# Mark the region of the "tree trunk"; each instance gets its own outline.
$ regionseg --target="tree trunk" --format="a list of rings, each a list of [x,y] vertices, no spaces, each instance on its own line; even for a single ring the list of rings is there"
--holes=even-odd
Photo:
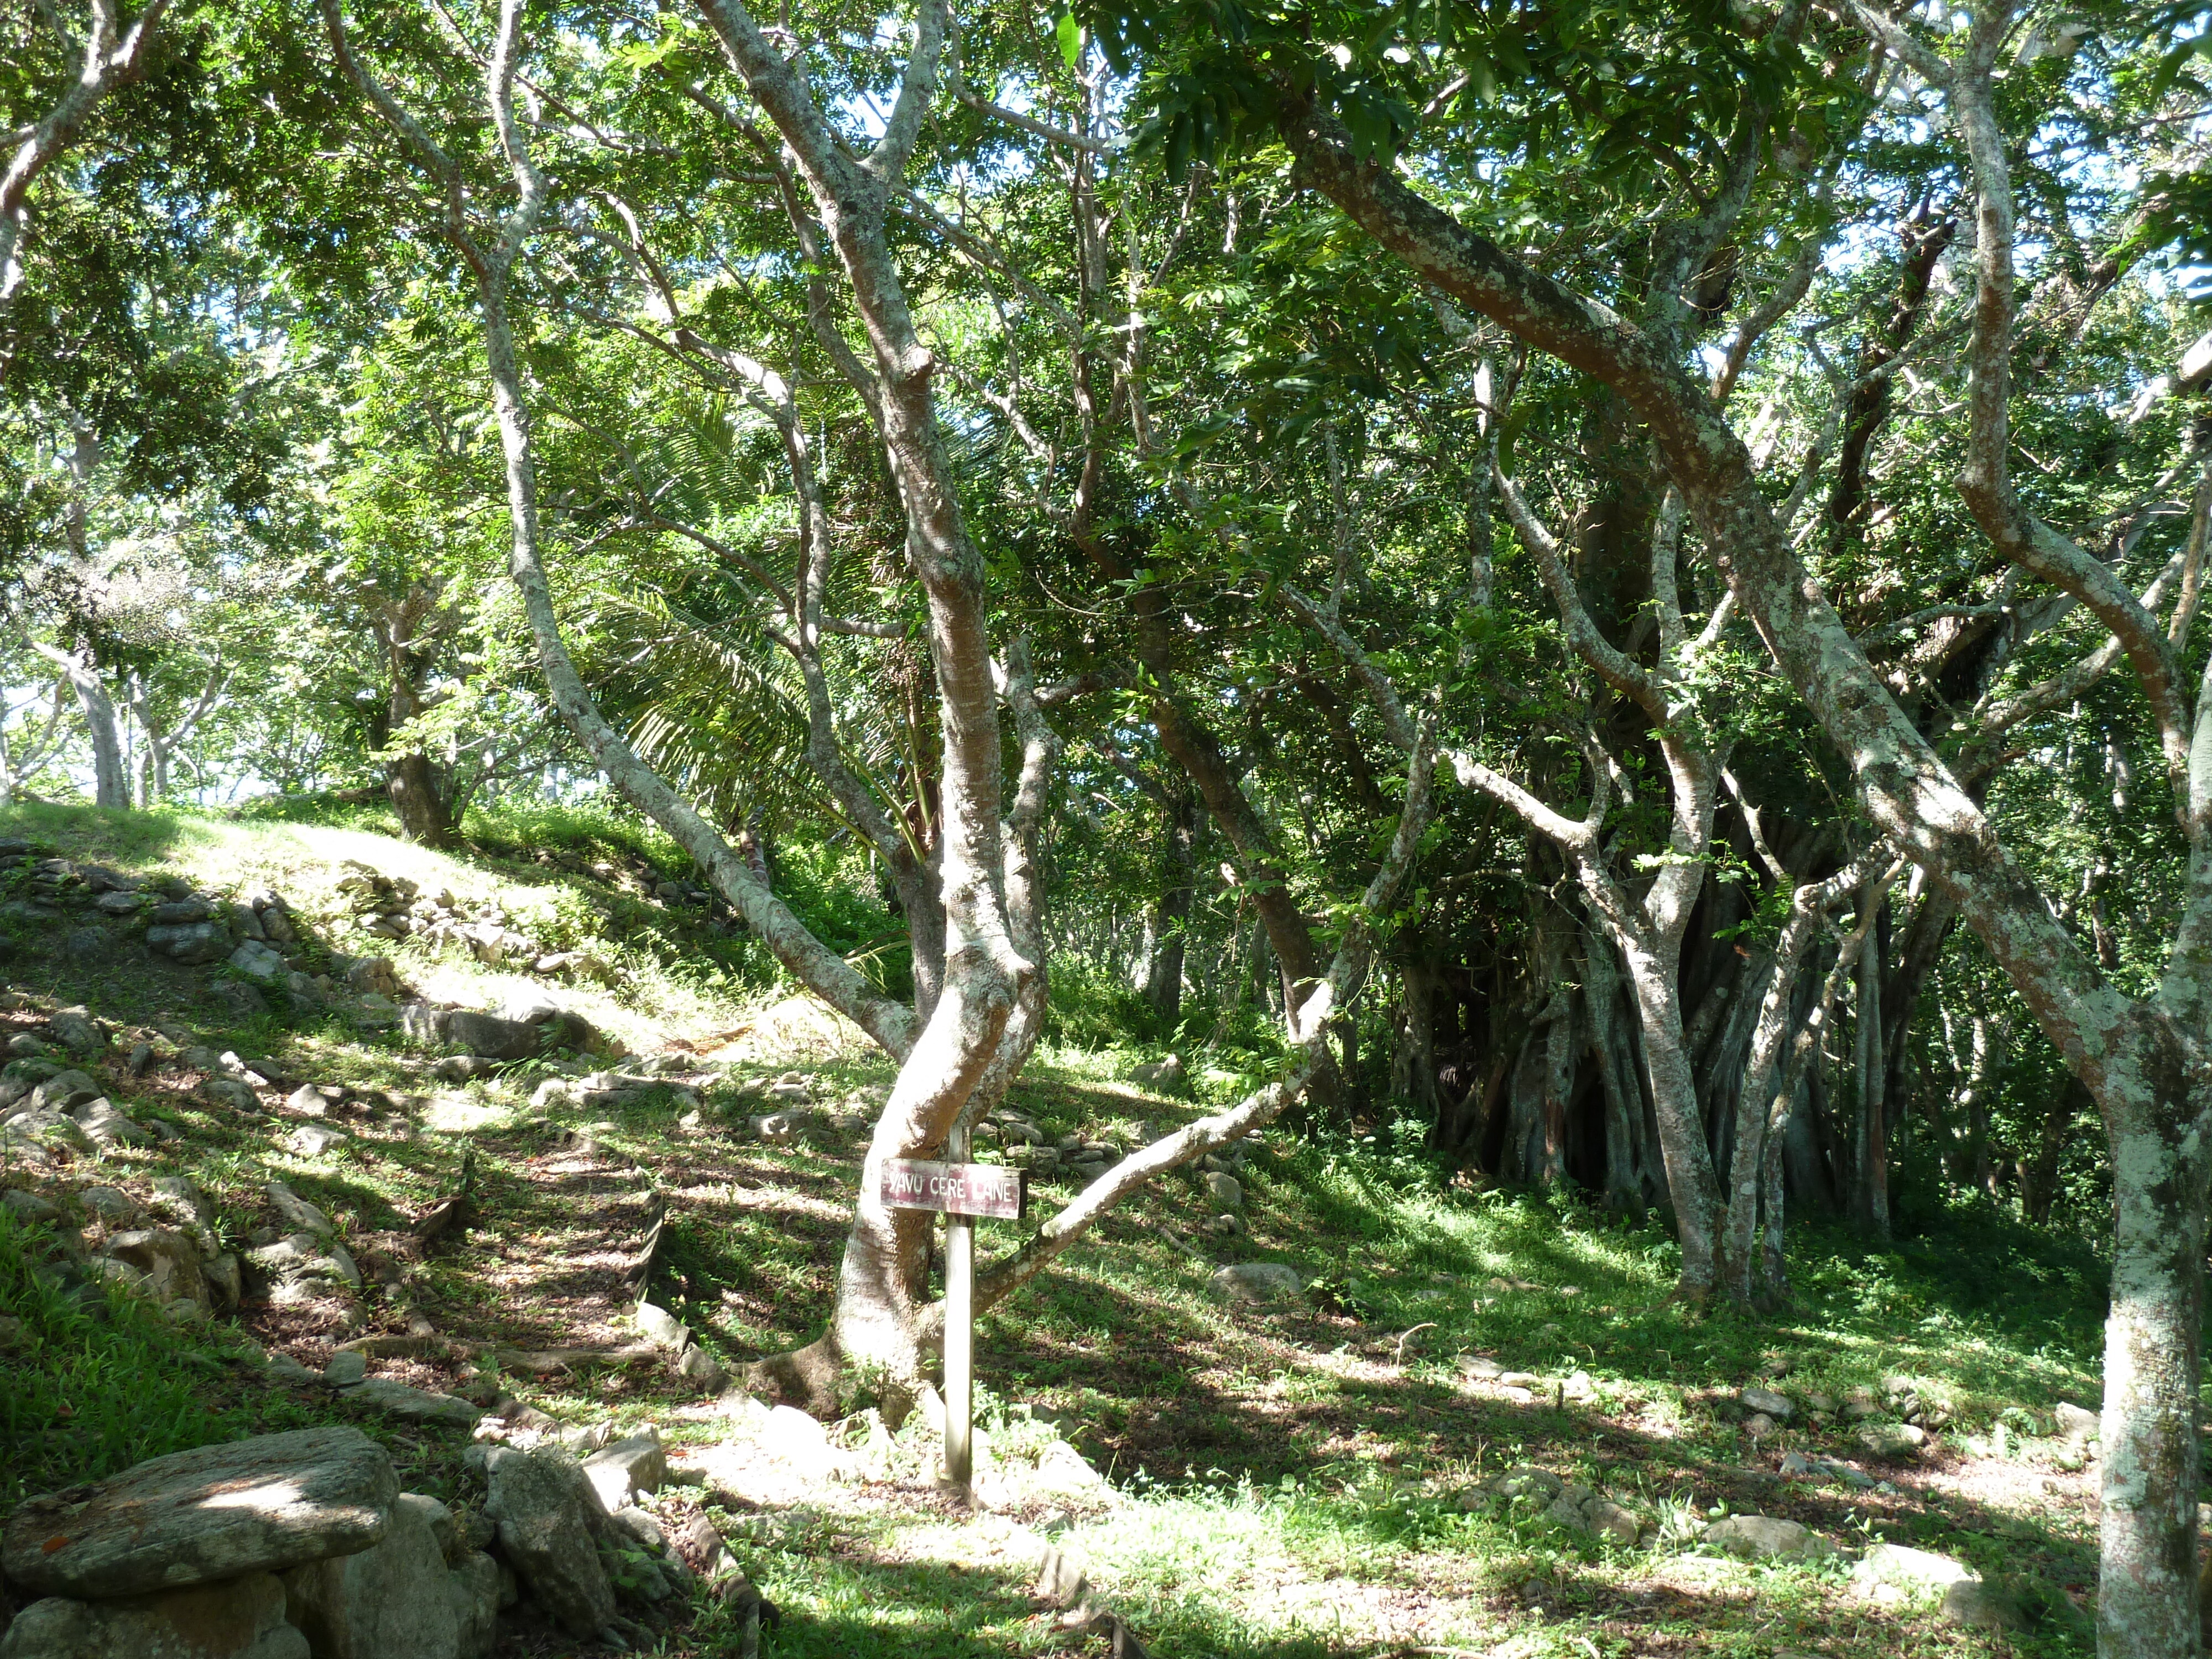
[[[2175,1659],[2201,1652],[2197,1591],[2197,1485],[2207,1165],[2203,1127],[2212,1107],[2212,1087],[2189,1088],[2190,1065],[2169,1034],[2147,1030],[2149,1063],[2112,1067],[2113,1099],[2100,1103],[2106,1113],[2115,1176],[2114,1275],[2105,1353],[2105,1397],[2100,1425],[2101,1563],[2098,1622],[2100,1654]]]
[[[1437,1122],[1437,1073],[1435,1031],[1436,970],[1426,955],[1426,942],[1418,934],[1411,935],[1412,956],[1400,966],[1405,1016],[1392,1066],[1392,1094],[1431,1125],[1431,1139]]]
[[[1643,1097],[1634,1060],[1620,1016],[1620,972],[1612,944],[1595,928],[1587,928],[1583,933],[1584,990],[1592,1052],[1597,1066],[1605,1110],[1606,1207],[1641,1216],[1646,1204]]]
[[[1962,1099],[1969,1117],[1965,1181],[1995,1200],[1998,1194],[1990,1149],[1990,1099],[2000,1063],[1994,1021],[1978,1011],[1971,1015],[1972,1064]]]
[[[63,671],[76,696],[86,723],[94,760],[94,804],[101,808],[128,809],[133,801],[116,709],[89,649],[82,647],[66,652],[43,644],[34,647]]]
[[[377,606],[371,618],[386,659],[386,732],[397,732],[425,713],[434,701],[426,694],[440,635],[441,594],[434,585],[416,581],[398,598]],[[450,773],[421,750],[410,750],[386,758],[386,791],[405,838],[431,847],[451,845],[458,828]]]
[[[1170,796],[1160,868],[1160,890],[1151,919],[1145,990],[1158,1031],[1171,1035],[1182,1018],[1187,921],[1194,901],[1199,805],[1193,793],[1184,788]]]
[[[1858,966],[1855,1054],[1858,1095],[1853,1162],[1853,1217],[1856,1225],[1873,1237],[1887,1241],[1890,1233],[1886,1097],[1887,1070],[1882,1001],[1881,951],[1878,947],[1863,951]]]
[[[434,848],[451,845],[456,828],[451,815],[440,770],[428,757],[417,751],[395,757],[386,763],[387,793],[406,839]]]
[[[1680,1290],[1693,1299],[1702,1300],[1716,1288],[1721,1198],[1707,1146],[1683,1030],[1673,966],[1638,942],[1625,943],[1624,953],[1637,1005],[1668,1188],[1682,1254]]]
[[[1553,1017],[1546,1033],[1540,1161],[1535,1176],[1541,1186],[1551,1187],[1561,1184],[1567,1177],[1566,1139],[1568,1115],[1575,1079],[1578,1046],[1576,1042],[1576,997],[1564,990],[1553,1001]]]
[[[2094,1104],[2090,1091],[2078,1080],[2069,1076],[2044,1115],[2033,1158],[2021,1158],[2017,1165],[2024,1218],[2038,1226],[2050,1221],[2057,1196],[2058,1166],[2063,1148],[2081,1113]]]

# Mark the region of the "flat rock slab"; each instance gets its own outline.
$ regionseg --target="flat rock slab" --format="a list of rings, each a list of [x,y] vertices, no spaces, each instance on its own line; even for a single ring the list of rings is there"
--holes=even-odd
[[[1255,1262],[1235,1264],[1220,1268],[1212,1275],[1212,1285],[1216,1294],[1233,1301],[1254,1304],[1303,1301],[1304,1278],[1295,1267],[1279,1263]]]
[[[149,1461],[102,1484],[33,1498],[15,1510],[0,1534],[0,1570],[17,1585],[43,1595],[111,1599],[284,1569],[368,1548],[382,1538],[398,1487],[386,1452],[355,1428],[336,1427],[289,1432],[210,1446]]]
[[[1826,1559],[1837,1554],[1836,1547],[1831,1540],[1793,1521],[1759,1516],[1730,1516],[1706,1528],[1704,1540],[1734,1556],[1745,1559],[1791,1559],[1808,1561]]]
[[[370,1377],[342,1389],[338,1397],[349,1405],[376,1410],[407,1421],[439,1423],[470,1428],[485,1414],[483,1409],[453,1395],[416,1389],[385,1378]]]
[[[1870,1547],[1854,1568],[1851,1579],[1866,1592],[1881,1600],[1905,1599],[1918,1595],[1947,1592],[1954,1584],[1979,1581],[1979,1575],[1952,1557],[1905,1546],[1883,1543]]]

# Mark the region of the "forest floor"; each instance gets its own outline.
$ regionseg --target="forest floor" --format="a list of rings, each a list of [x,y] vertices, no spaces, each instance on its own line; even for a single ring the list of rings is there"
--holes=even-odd
[[[2062,1401],[2094,1404],[2103,1285],[2091,1253],[1990,1217],[1872,1249],[1814,1224],[1791,1229],[1793,1300],[1771,1316],[1707,1313],[1669,1299],[1674,1249],[1658,1226],[1597,1214],[1581,1201],[1444,1182],[1413,1140],[1269,1130],[1243,1171],[1244,1237],[1207,1230],[1217,1206],[1188,1174],[1127,1205],[977,1331],[982,1419],[1000,1466],[1026,1468],[1064,1437],[1104,1479],[1047,1496],[1012,1481],[994,1509],[969,1514],[938,1492],[924,1413],[893,1434],[865,1412],[783,1453],[732,1437],[736,1407],[655,1358],[533,1376],[428,1358],[376,1358],[371,1373],[485,1401],[509,1391],[564,1423],[656,1424],[692,1474],[666,1501],[708,1510],[781,1618],[762,1644],[772,1657],[878,1654],[957,1659],[1105,1651],[1031,1594],[1037,1535],[1050,1534],[1152,1653],[1180,1659],[1306,1659],[1321,1656],[1889,1656],[2087,1653],[2095,1570],[2094,1464],[2052,1419]],[[596,1106],[530,1103],[540,1083],[607,1061],[528,1061],[454,1083],[439,1077],[440,1051],[337,1011],[240,1015],[216,971],[151,960],[141,945],[71,953],[52,926],[0,913],[9,1000],[0,1038],[39,1036],[57,1007],[81,1004],[117,1028],[105,1081],[120,1108],[171,1138],[37,1173],[0,1169],[0,1182],[68,1195],[99,1185],[147,1203],[157,1176],[189,1176],[240,1244],[265,1220],[271,1178],[328,1212],[357,1258],[398,1255],[408,1222],[475,1171],[467,1225],[425,1253],[406,1296],[447,1337],[615,1353],[640,1343],[624,1278],[656,1213],[667,1216],[648,1291],[725,1366],[811,1340],[825,1318],[871,1101],[890,1068],[805,1003],[744,1001],[703,951],[688,973],[684,919],[653,918],[611,988],[561,991],[662,1079]],[[341,1341],[408,1329],[396,1297],[247,1306],[234,1317],[173,1332],[118,1304],[104,1321],[40,1300],[25,1230],[0,1210],[0,1281],[30,1334],[0,1356],[0,1505],[173,1449],[344,1415],[326,1388],[236,1363],[243,1338],[319,1370]],[[654,905],[634,870],[551,874],[518,850],[449,859],[362,831],[37,810],[0,813],[0,830],[64,858],[222,886],[274,885],[337,951],[365,948],[337,885],[343,858],[574,921]],[[1146,1054],[1044,1050],[1012,1101],[1047,1133],[1131,1147],[1204,1109],[1123,1081]],[[1852,1557],[1883,1539],[1956,1557],[1997,1590],[2009,1629],[1952,1623],[1929,1600],[1875,1601],[1852,1577]],[[1558,1522],[1542,1500],[1480,1498],[1477,1483],[1531,1467],[1610,1495],[1643,1524],[1634,1546]],[[1840,1547],[1831,1559],[1741,1561],[1700,1540],[1705,1522],[1729,1513],[1790,1518]],[[493,1006],[519,980],[448,952],[379,943],[412,987],[471,1006]],[[377,1425],[413,1488],[446,1495],[461,1430]],[[1264,1308],[1219,1301],[1212,1273],[1234,1261],[1289,1262],[1310,1281],[1303,1303]],[[827,1111],[806,1133],[766,1143],[747,1129],[777,1074],[794,1069]],[[305,1080],[351,1091],[326,1118],[350,1138],[317,1155],[294,1151],[289,1090]],[[234,1054],[264,1084],[260,1113],[229,1113],[206,1100],[193,1048]],[[1908,1377],[1927,1443],[1875,1456],[1859,1431],[1895,1420]],[[734,1655],[737,1638],[709,1607],[665,1652]],[[1794,1398],[1789,1421],[1757,1418],[1740,1394],[1763,1386]],[[984,1255],[1014,1242],[1013,1223],[981,1229]],[[140,1042],[150,1053],[138,1076],[118,1063]],[[516,1637],[517,1653],[578,1650]],[[1073,1191],[1043,1177],[1039,1203]]]

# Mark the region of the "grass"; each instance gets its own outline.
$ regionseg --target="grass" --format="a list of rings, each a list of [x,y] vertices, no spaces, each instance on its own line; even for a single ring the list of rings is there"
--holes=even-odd
[[[1984,1437],[2096,1394],[2103,1267],[2081,1244],[1971,1212],[1879,1249],[1815,1219],[1791,1226],[1792,1304],[1770,1317],[1699,1310],[1669,1298],[1676,1255],[1662,1227],[1605,1216],[1575,1194],[1486,1191],[1431,1164],[1412,1133],[1358,1138],[1268,1132],[1244,1173],[1249,1237],[1193,1250],[1167,1238],[1211,1212],[1194,1173],[1171,1177],[1109,1217],[1036,1285],[984,1318],[977,1338],[989,1431],[1010,1445],[1041,1430],[1015,1403],[1059,1414],[1120,1499],[1066,1517],[1064,1540],[1153,1650],[1184,1659],[1286,1659],[1417,1650],[1550,1656],[1994,1654],[2003,1641],[1844,1595],[1837,1567],[1754,1566],[1713,1557],[1693,1540],[1713,1516],[1746,1508],[1791,1516],[1845,1543],[1885,1536],[1948,1552],[2011,1585],[2033,1616],[2012,1651],[2084,1654],[2094,1554],[2080,1485],[2034,1437]],[[357,1251],[374,1249],[476,1160],[478,1204],[468,1237],[424,1264],[415,1292],[447,1332],[611,1346],[632,1336],[607,1263],[635,1243],[648,1186],[667,1201],[670,1225],[651,1291],[728,1364],[810,1340],[826,1319],[860,1146],[851,1137],[767,1146],[731,1133],[756,1079],[796,1062],[833,1103],[886,1083],[888,1065],[856,1046],[779,1052],[775,1012],[729,977],[702,990],[710,956],[658,911],[650,936],[591,935],[638,965],[595,1009],[640,1050],[751,1022],[755,1050],[709,1090],[703,1117],[665,1088],[607,1112],[527,1109],[533,1067],[446,1090],[425,1077],[431,1054],[339,1019],[229,1021],[196,976],[122,961],[93,981],[21,935],[12,982],[58,1001],[85,1000],[156,1047],[148,1078],[115,1082],[119,1103],[184,1135],[68,1175],[140,1191],[157,1174],[188,1173],[216,1200],[227,1237],[251,1231],[272,1176],[330,1211]],[[774,1659],[871,1652],[958,1658],[1077,1651],[1028,1595],[1034,1541],[1003,1518],[951,1516],[926,1479],[926,1447],[884,1479],[835,1485],[794,1505],[705,1499],[749,1572],[784,1611],[762,1650]],[[35,1273],[36,1237],[0,1216],[0,1301],[29,1334],[0,1358],[0,1445],[13,1495],[109,1472],[163,1449],[333,1416],[317,1389],[270,1389],[232,1364],[224,1327],[173,1331],[126,1301],[76,1302]],[[16,809],[0,823],[81,856],[228,885],[269,880],[352,947],[332,887],[344,857],[526,906],[619,897],[507,857],[440,855],[343,825]],[[1778,1449],[1849,1453],[1841,1433],[1795,1425],[1762,1445],[1748,1439],[1735,1390],[1785,1374],[1789,1388],[1838,1395],[1908,1372],[1955,1414],[1935,1457],[1874,1491],[1771,1478]],[[266,1059],[274,1073],[383,1088],[407,1104],[404,1131],[362,1124],[350,1149],[312,1160],[281,1152],[270,1128],[209,1110],[177,1076],[183,1038]],[[1141,1044],[1043,1052],[1012,1097],[1047,1129],[1133,1143],[1201,1109],[1122,1083]],[[657,1422],[672,1441],[713,1442],[725,1426],[665,1372],[604,1370],[532,1381],[395,1364],[390,1374],[437,1388],[513,1386],[564,1421]],[[1473,1483],[1524,1462],[1613,1492],[1660,1528],[1662,1545],[1632,1550],[1555,1526],[1533,1501],[1470,1510]],[[1230,1259],[1293,1261],[1317,1281],[1310,1309],[1231,1309],[1208,1294],[1212,1268]],[[1458,1361],[1474,1353],[1553,1379],[1586,1373],[1590,1404],[1519,1403],[1466,1382]],[[331,1318],[256,1311],[252,1334],[318,1365],[347,1328]],[[453,1488],[453,1439],[381,1431],[416,1490]],[[467,1002],[495,1000],[502,976],[402,949],[402,972]],[[668,1652],[730,1656],[737,1636],[709,1609]],[[1017,1237],[1009,1224],[985,1224],[986,1255]],[[398,1322],[371,1297],[369,1329]]]

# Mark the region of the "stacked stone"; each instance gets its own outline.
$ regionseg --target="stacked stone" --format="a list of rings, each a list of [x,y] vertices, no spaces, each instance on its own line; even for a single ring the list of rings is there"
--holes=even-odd
[[[698,1516],[675,1539],[642,1504],[668,1479],[665,1450],[653,1430],[576,1457],[556,1442],[528,1450],[500,1444],[471,1446],[457,1476],[483,1484],[482,1508],[453,1508],[430,1496],[401,1492],[386,1451],[356,1429],[337,1426],[266,1436],[157,1457],[107,1481],[31,1498],[0,1526],[1,1620],[10,1604],[21,1609],[0,1627],[0,1659],[486,1659],[496,1645],[501,1613],[507,1609],[578,1639],[634,1648],[687,1607],[702,1578],[723,1600],[750,1590],[711,1525]],[[380,1381],[355,1379],[341,1397],[357,1396]]]

